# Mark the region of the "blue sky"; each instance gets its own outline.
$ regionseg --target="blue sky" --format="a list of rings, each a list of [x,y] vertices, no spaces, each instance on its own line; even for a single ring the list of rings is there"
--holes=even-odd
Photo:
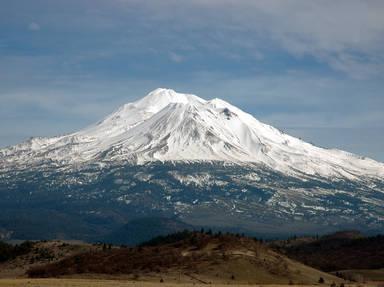
[[[256,118],[320,146],[340,148],[384,161],[384,1],[366,0],[313,1],[303,0],[219,0],[198,0],[186,1],[174,0],[142,1],[120,0],[44,0],[0,0],[0,146],[15,144],[31,136],[48,136],[75,131],[100,119],[121,105],[143,96],[157,87],[167,87],[183,92],[193,93],[207,99],[217,97],[222,98],[253,114]]]

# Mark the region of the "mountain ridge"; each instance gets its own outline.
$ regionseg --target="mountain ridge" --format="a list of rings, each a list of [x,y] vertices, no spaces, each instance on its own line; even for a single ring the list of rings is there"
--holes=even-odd
[[[63,136],[47,138],[34,138],[17,145],[0,150],[0,163],[4,170],[8,166],[15,168],[44,164],[53,164],[57,166],[84,164],[91,162],[110,163],[116,161],[129,161],[138,164],[153,161],[220,161],[241,164],[250,164],[263,165],[287,175],[300,177],[304,175],[357,180],[361,177],[384,178],[384,164],[373,160],[336,149],[323,149],[286,134],[257,120],[253,116],[218,98],[207,101],[191,94],[181,94],[169,89],[158,89],[149,93],[146,97],[124,105],[98,123],[77,132]]]
[[[274,128],[260,122],[252,116],[218,98],[210,101],[168,90],[155,90],[146,98],[123,106],[102,121],[73,134],[51,138],[38,138],[0,151],[0,230],[14,239],[59,238],[93,240],[103,238],[132,220],[145,217],[172,217],[190,225],[212,227],[224,230],[241,229],[250,234],[264,233],[273,236],[292,234],[322,233],[355,228],[371,234],[384,230],[384,164],[341,151],[323,149],[285,134]]]

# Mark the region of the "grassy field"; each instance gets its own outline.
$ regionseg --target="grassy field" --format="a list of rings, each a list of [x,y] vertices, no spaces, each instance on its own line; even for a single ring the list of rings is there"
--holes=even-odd
[[[205,284],[192,284],[184,283],[180,284],[176,283],[167,283],[130,281],[116,280],[85,279],[0,279],[0,287],[155,287],[159,286],[168,287],[191,287],[208,286]],[[255,285],[219,284],[210,284],[209,286],[215,287],[234,286],[255,286],[259,287],[264,286],[259,284]],[[295,285],[265,285],[269,287],[291,287]],[[330,286],[328,285],[296,285],[296,286],[306,287],[313,286]],[[376,285],[365,284],[364,286],[371,287],[376,287]],[[344,285],[347,287],[353,287],[358,285]]]

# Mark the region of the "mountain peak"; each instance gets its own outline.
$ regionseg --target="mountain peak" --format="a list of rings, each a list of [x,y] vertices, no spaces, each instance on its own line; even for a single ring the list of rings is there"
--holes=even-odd
[[[148,93],[148,95],[160,96],[166,94],[171,94],[176,96],[178,95],[182,95],[182,93],[179,93],[174,90],[175,89],[165,88],[157,88]]]
[[[179,93],[174,90],[170,89],[162,88],[158,88],[150,92],[147,96],[133,103],[136,108],[142,109],[148,112],[156,113],[168,105],[172,103],[179,103],[186,104],[192,102],[205,102],[204,100],[194,95],[190,94]]]

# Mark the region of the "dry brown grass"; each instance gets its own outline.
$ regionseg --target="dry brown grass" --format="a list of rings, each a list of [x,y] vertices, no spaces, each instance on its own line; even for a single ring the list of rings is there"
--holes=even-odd
[[[90,279],[0,279],[0,287],[159,287],[200,287],[207,286],[206,284],[178,283],[170,283],[166,282],[162,283],[156,282],[140,282],[136,281],[114,280]],[[212,284],[208,286],[217,287],[226,287],[231,286],[235,287],[239,286],[250,286],[261,287],[265,286],[272,287],[292,287],[296,286],[307,287],[322,286],[326,287],[330,285],[262,285],[258,285],[224,284]],[[365,284],[358,286],[371,287],[377,287],[374,285]],[[357,287],[357,285],[350,285],[346,285],[346,287]]]
[[[5,262],[0,263],[0,278],[16,278],[25,277],[25,273],[28,269],[49,263],[57,262],[67,257],[85,252],[94,251],[101,249],[101,247],[77,241],[65,241],[53,240],[51,241],[42,241],[34,243],[32,250],[28,253]]]
[[[340,279],[293,261],[273,251],[266,246],[249,238],[230,235],[212,236],[204,234],[196,233],[193,236],[173,243],[135,248],[126,248],[101,251],[94,251],[69,257],[57,263],[40,266],[30,269],[28,273],[33,278],[82,277],[94,274],[99,278],[123,277],[142,281],[145,278],[151,277],[158,282],[162,277],[165,282],[244,284],[289,284],[287,283],[316,284],[321,276],[327,284],[340,281]]]

